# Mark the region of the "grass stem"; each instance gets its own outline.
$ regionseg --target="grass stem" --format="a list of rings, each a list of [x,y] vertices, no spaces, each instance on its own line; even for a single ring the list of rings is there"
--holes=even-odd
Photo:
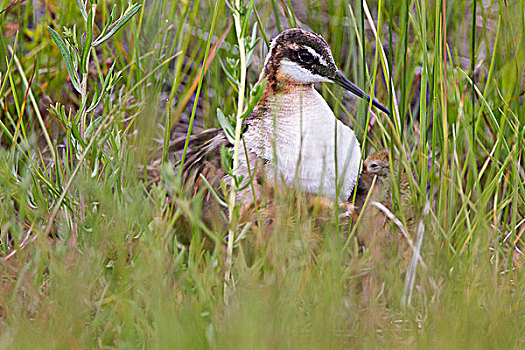
[[[226,263],[224,294],[225,302],[228,303],[230,294],[229,290],[230,286],[234,237],[236,230],[236,220],[234,217],[234,211],[236,203],[237,187],[236,188],[237,175],[239,164],[239,153],[241,138],[242,120],[241,118],[243,113],[246,83],[246,50],[245,41],[242,29],[241,12],[241,0],[236,0],[235,5],[236,9],[233,13],[235,30],[239,49],[240,69],[239,88],[237,102],[236,124],[235,131],[235,139],[233,155],[232,178],[228,204],[229,224]]]

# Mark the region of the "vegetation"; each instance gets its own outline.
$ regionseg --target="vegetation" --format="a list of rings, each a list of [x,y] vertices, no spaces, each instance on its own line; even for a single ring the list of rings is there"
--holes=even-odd
[[[525,344],[525,280],[522,267],[525,224],[525,163],[523,153],[525,133],[525,1],[321,1],[141,1],[130,5],[120,1],[4,1],[0,1],[0,275],[0,348],[380,348],[523,348]],[[371,264],[373,256],[358,246],[354,230],[341,222],[336,209],[325,217],[306,206],[302,197],[291,191],[282,194],[272,235],[264,235],[265,227],[239,222],[242,211],[224,187],[226,212],[217,218],[223,225],[208,225],[200,209],[203,195],[192,196],[182,191],[168,141],[213,125],[231,129],[231,137],[239,139],[239,122],[259,93],[254,87],[272,36],[292,26],[308,27],[329,41],[337,64],[355,83],[391,107],[392,116],[368,114],[366,103],[351,100],[341,89],[325,84],[319,88],[340,119],[350,121],[367,153],[387,148],[410,175],[411,200],[417,224],[409,269],[400,256],[396,240],[380,264]],[[397,181],[393,181],[393,214],[406,224]],[[367,294],[361,284],[372,269],[380,278],[374,295]],[[160,164],[160,177],[152,178],[152,164]]]

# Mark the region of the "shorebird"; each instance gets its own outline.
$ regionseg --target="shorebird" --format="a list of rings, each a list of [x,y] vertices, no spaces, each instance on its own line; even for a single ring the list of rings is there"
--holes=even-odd
[[[357,189],[357,194],[355,203],[356,207],[356,215],[362,215],[357,230],[357,237],[370,251],[372,256],[379,260],[383,258],[392,247],[392,236],[391,221],[386,214],[374,205],[373,202],[379,203],[386,207],[390,212],[392,209],[392,181],[399,181],[399,204],[405,215],[408,233],[413,232],[414,220],[414,209],[411,203],[410,194],[410,187],[406,170],[402,169],[398,177],[398,159],[393,159],[393,179],[389,161],[389,152],[384,151],[373,154],[366,158],[363,164],[363,170],[360,177]],[[368,198],[368,206],[364,206],[367,196]],[[404,239],[400,237],[402,243]]]
[[[356,233],[360,244],[365,247],[368,253],[366,263],[368,273],[363,276],[362,282],[364,297],[363,301],[368,309],[376,307],[378,294],[384,281],[383,271],[388,271],[394,263],[400,271],[407,268],[412,252],[405,238],[401,234],[396,237],[397,255],[392,256],[394,238],[392,230],[392,220],[374,204],[379,203],[392,212],[392,193],[393,181],[398,181],[399,191],[399,205],[404,213],[406,220],[408,235],[413,234],[414,218],[414,210],[410,198],[410,188],[407,173],[403,168],[399,174],[398,160],[394,158],[391,170],[388,150],[370,155],[363,161],[363,169],[358,183],[355,203],[356,209],[354,213],[356,217],[359,216]],[[368,205],[364,205],[368,197]]]
[[[237,201],[244,205],[260,198],[263,184],[276,185],[297,188],[303,192],[324,197],[337,203],[348,201],[359,175],[361,148],[353,130],[338,120],[327,103],[314,87],[314,83],[325,82],[334,83],[368,101],[380,110],[388,114],[389,110],[348,80],[336,66],[327,42],[318,34],[300,29],[287,29],[272,40],[259,81],[267,80],[263,95],[250,115],[244,121],[243,138],[245,147],[241,146],[238,174],[244,178],[245,184],[252,177],[253,186],[247,186],[238,192]],[[213,185],[225,175],[220,163],[220,151],[222,147],[232,147],[222,128],[213,128],[191,136],[184,171],[186,181],[192,179],[198,186],[201,182],[200,173]],[[180,150],[184,140],[180,138],[170,146]]]

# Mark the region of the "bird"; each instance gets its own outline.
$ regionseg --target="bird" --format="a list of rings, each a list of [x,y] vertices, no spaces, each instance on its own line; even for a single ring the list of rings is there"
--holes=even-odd
[[[379,270],[388,270],[393,263],[401,270],[406,269],[411,253],[405,237],[398,235],[396,243],[398,255],[392,257],[393,245],[394,241],[391,218],[374,204],[379,203],[392,212],[392,195],[393,181],[397,182],[399,189],[399,206],[405,217],[406,231],[409,235],[413,235],[414,221],[414,209],[410,199],[410,187],[407,172],[402,167],[399,171],[399,161],[394,156],[391,169],[389,151],[381,151],[368,156],[363,162],[363,169],[357,186],[355,204],[354,220],[356,225],[356,235],[360,245],[368,252],[367,268],[369,272],[363,277],[362,285],[366,303],[374,300],[379,292],[383,279]]]
[[[243,136],[244,147],[240,148],[238,176],[244,179],[237,194],[237,203],[245,205],[260,199],[264,184],[298,189],[304,193],[323,196],[335,203],[341,203],[349,198],[356,183],[360,172],[361,148],[353,130],[338,120],[320,93],[315,89],[314,84],[323,82],[334,83],[369,102],[383,112],[389,114],[389,110],[347,79],[335,64],[329,45],[319,34],[302,29],[294,28],[285,30],[275,37],[271,42],[258,83],[266,82],[263,94],[251,113],[243,122]],[[202,175],[208,184],[215,187],[228,176],[221,166],[221,149],[234,147],[221,127],[204,130],[199,133],[190,135],[183,171],[185,183],[190,183],[195,191],[203,187]],[[186,140],[182,136],[171,143],[170,149],[180,154]],[[253,186],[245,186],[251,179]]]
[[[361,215],[357,237],[368,245],[374,244],[391,246],[392,242],[392,238],[390,220],[383,211],[370,203],[376,202],[381,204],[392,212],[392,195],[393,181],[398,182],[399,192],[399,204],[406,217],[407,231],[410,232],[414,223],[414,212],[410,197],[411,195],[407,172],[402,167],[399,175],[399,163],[397,158],[394,158],[392,163],[393,169],[390,168],[389,151],[381,151],[368,156],[363,163],[363,169],[357,187],[355,205],[355,215]],[[365,206],[367,198],[369,204]]]

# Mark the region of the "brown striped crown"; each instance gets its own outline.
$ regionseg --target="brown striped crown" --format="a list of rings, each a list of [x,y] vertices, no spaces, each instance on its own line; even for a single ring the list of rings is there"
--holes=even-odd
[[[262,76],[267,78],[269,86],[274,90],[279,89],[283,84],[292,83],[306,84],[324,81],[328,82],[333,80],[337,71],[329,46],[323,38],[317,34],[300,29],[287,29],[280,34],[272,41],[268,55],[266,59]]]

